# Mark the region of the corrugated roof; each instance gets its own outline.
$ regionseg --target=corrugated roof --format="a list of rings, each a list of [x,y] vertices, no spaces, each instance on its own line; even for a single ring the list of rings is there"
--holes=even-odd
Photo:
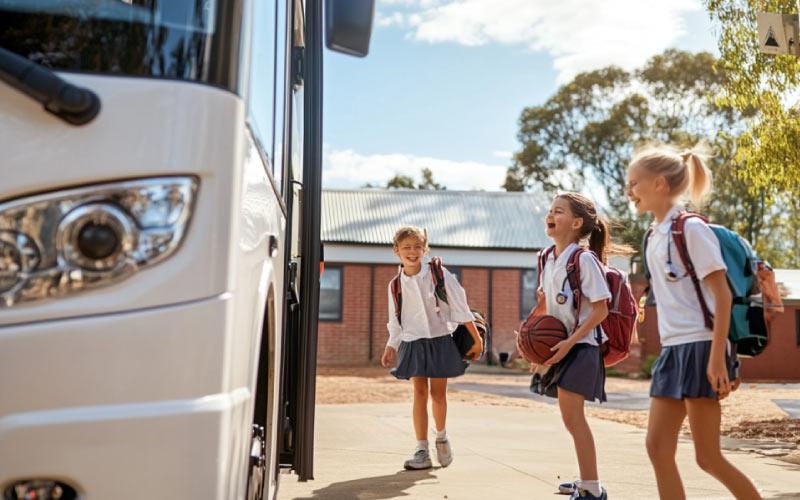
[[[525,250],[542,248],[552,243],[545,235],[544,219],[552,200],[546,195],[526,193],[414,190],[359,189],[355,190],[323,190],[321,219],[322,240],[326,242],[391,245],[395,231],[406,224],[427,228],[431,246],[469,248],[517,249]]]

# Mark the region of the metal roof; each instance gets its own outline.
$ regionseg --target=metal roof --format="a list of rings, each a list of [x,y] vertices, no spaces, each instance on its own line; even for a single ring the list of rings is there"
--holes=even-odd
[[[461,191],[359,189],[355,190],[323,190],[321,219],[322,241],[328,242],[382,245],[391,245],[396,230],[403,226],[411,225],[428,229],[430,246],[441,247],[530,250],[543,248],[551,243],[545,234],[544,218],[552,201],[547,195],[528,193]]]

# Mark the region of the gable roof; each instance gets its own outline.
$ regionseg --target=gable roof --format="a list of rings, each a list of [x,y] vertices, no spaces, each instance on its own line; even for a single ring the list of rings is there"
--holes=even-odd
[[[536,250],[552,244],[545,234],[544,218],[552,200],[546,195],[530,193],[416,190],[357,189],[353,190],[324,190],[322,195],[321,234],[323,242],[380,245],[392,245],[395,232],[402,226],[411,225],[427,229],[432,247],[496,249]]]

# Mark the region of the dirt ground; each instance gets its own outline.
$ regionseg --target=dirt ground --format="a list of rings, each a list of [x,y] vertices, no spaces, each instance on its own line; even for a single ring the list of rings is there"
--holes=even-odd
[[[771,399],[796,399],[800,394],[797,390],[774,388],[744,383],[740,388],[722,402],[723,410],[722,434],[735,438],[795,442],[800,450],[800,419],[790,419]],[[349,403],[412,402],[412,387],[409,382],[397,380],[389,374],[387,369],[376,366],[319,366],[317,380],[317,404]],[[474,392],[449,389],[448,400],[483,405],[526,407],[535,407],[557,411],[553,406],[531,400],[504,397]],[[594,417],[628,424],[643,428],[647,426],[647,411],[627,411],[599,408],[587,408],[587,415]],[[478,383],[528,386],[530,379],[526,374],[510,370],[507,374],[466,374],[458,381]],[[610,377],[606,384],[606,391],[646,391],[649,387],[649,381]],[[800,451],[792,454],[800,462]],[[688,424],[684,423],[683,431],[689,433]]]

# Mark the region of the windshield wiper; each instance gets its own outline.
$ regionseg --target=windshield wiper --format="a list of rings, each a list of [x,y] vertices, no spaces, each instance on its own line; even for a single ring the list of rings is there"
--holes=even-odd
[[[100,112],[100,99],[94,92],[88,89],[76,86],[62,79],[53,71],[12,52],[0,47],[0,79],[43,104],[45,110],[74,125],[82,125],[91,121]]]

